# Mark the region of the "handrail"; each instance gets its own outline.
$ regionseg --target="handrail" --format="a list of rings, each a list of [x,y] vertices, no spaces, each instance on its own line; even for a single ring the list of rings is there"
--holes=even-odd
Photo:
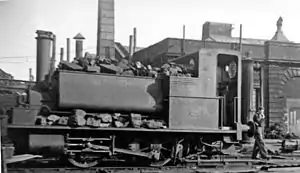
[[[239,98],[238,97],[234,97],[234,122],[237,123],[237,114],[238,104],[238,100]]]
[[[223,128],[224,114],[225,116],[224,112],[225,114],[225,108],[224,110],[225,104],[225,97],[220,97],[220,104],[221,108],[220,109],[221,113],[219,114],[220,116],[220,121],[219,128],[222,129]]]

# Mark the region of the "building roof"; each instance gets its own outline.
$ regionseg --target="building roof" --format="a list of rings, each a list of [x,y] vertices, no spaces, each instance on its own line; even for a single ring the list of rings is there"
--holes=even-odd
[[[128,56],[129,56],[129,52],[127,50],[121,43],[117,42],[115,42],[115,50],[118,51],[122,58],[124,58]]]
[[[136,47],[135,50],[135,52],[137,52],[145,48],[140,47]],[[124,46],[124,47],[129,53],[129,46]]]
[[[80,39],[84,40],[86,38],[80,33],[79,33],[72,39]]]
[[[118,53],[123,57],[121,58],[125,58],[129,56],[129,46],[125,46],[118,42],[115,42],[115,48],[117,52],[118,50]],[[140,47],[136,47],[135,52],[137,52],[145,48]]]
[[[283,21],[282,17],[278,17],[280,18],[278,19],[276,24],[277,28],[276,32],[275,33],[275,34],[271,40],[273,41],[286,42],[290,42],[286,37],[283,32],[282,29],[282,25]]]
[[[207,41],[212,41],[228,43],[239,43],[239,39],[241,38],[235,37],[231,37],[215,35],[212,35],[208,38],[204,40]],[[242,38],[242,44],[246,44],[259,45],[264,45],[265,41],[269,41],[268,40],[260,39]]]
[[[5,79],[13,79],[13,76],[11,74],[7,73],[1,69],[0,70],[0,78]]]

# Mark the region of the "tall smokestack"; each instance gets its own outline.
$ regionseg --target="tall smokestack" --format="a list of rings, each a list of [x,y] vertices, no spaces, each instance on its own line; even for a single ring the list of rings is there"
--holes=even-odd
[[[136,50],[137,40],[137,31],[135,27],[133,30],[133,52],[134,54]]]
[[[55,69],[56,54],[56,35],[53,34],[52,49],[52,54],[51,61],[50,70],[49,72],[50,76],[51,76]],[[48,80],[49,78],[49,82],[51,78],[49,76]]]
[[[133,37],[131,34],[129,37],[129,57],[128,61],[131,62],[132,62],[132,57],[134,52],[133,47],[134,43],[133,45]]]
[[[183,25],[183,36],[181,40],[181,54],[182,56],[185,55],[185,25]]]
[[[106,53],[108,49],[109,51],[110,58],[115,58],[114,41],[114,0],[98,0],[98,17],[97,38],[97,56],[101,57],[105,57],[107,53]]]
[[[60,49],[60,61],[63,61],[64,53],[64,48],[62,46]]]
[[[67,48],[66,52],[67,58],[67,62],[70,62],[70,38],[67,38]]]
[[[32,74],[32,68],[29,68],[29,81],[33,81],[34,80],[34,76]]]
[[[53,39],[53,35],[52,32],[46,31],[37,30],[36,32],[37,36],[36,38],[37,40],[37,51],[36,70],[36,81],[39,82],[43,81],[45,78],[45,74],[46,76],[49,72],[51,64],[51,58],[50,53],[51,43]]]
[[[83,40],[85,39],[79,32],[73,39],[77,40],[76,41],[75,45],[76,43],[75,51],[76,49],[76,58],[84,57],[83,56]]]

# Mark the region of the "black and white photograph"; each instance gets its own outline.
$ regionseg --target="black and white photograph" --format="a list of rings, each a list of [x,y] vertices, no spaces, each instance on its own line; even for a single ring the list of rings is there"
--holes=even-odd
[[[262,173],[295,173],[300,172],[300,26],[298,21],[300,2],[295,0],[113,0],[0,0],[0,109],[1,141],[1,172],[6,173]]]

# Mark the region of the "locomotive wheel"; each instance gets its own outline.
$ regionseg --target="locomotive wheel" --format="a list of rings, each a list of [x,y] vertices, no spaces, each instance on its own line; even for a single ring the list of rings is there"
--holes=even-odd
[[[91,158],[85,158],[81,155],[80,154],[78,155],[72,156],[68,156],[68,161],[74,166],[82,168],[88,168],[96,166],[98,163],[99,165],[99,159],[97,158],[89,159]]]

